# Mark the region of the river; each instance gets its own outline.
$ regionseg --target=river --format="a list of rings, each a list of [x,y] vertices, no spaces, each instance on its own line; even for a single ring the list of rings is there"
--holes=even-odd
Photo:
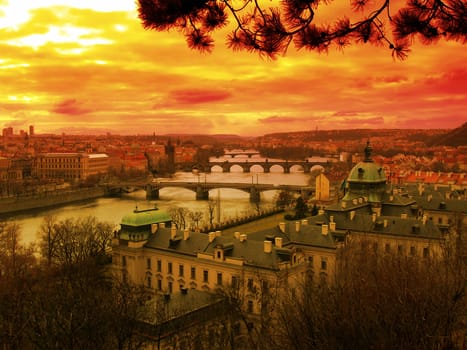
[[[194,192],[181,188],[165,188],[160,190],[160,198],[156,200],[145,200],[146,192],[141,189],[118,198],[103,198],[67,205],[57,208],[43,210],[16,215],[8,220],[14,221],[20,225],[22,241],[27,244],[36,241],[38,230],[45,216],[52,215],[59,219],[95,216],[101,221],[106,221],[116,226],[120,223],[123,216],[134,210],[136,206],[140,209],[149,208],[156,206],[163,211],[174,206],[200,211],[204,214],[204,223],[208,220],[207,202],[196,200]],[[169,178],[160,178],[161,181],[198,181],[236,183],[240,182],[251,183],[279,184],[292,185],[308,185],[309,175],[298,171],[284,174],[281,169],[272,169],[270,173],[257,172],[243,173],[241,167],[233,168],[231,173],[222,173],[220,168],[215,167],[211,173],[202,173],[198,175],[180,172]],[[243,215],[256,209],[256,205],[249,202],[249,194],[235,189],[223,188],[219,190],[211,190],[209,194],[210,199],[215,200],[220,199],[220,211],[221,221]],[[267,208],[273,206],[273,199],[277,191],[266,191],[261,194],[260,208]]]

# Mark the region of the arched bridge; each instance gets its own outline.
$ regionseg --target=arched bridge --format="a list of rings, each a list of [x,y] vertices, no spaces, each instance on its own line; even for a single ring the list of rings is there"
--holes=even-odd
[[[291,168],[295,166],[297,167],[305,173],[310,173],[312,168],[315,166],[320,166],[326,169],[333,163],[329,162],[310,162],[306,160],[304,161],[285,161],[277,160],[279,161],[260,160],[256,160],[254,158],[243,160],[242,161],[236,160],[229,160],[217,162],[210,161],[207,170],[210,172],[214,166],[220,166],[222,169],[222,173],[231,172],[232,167],[237,165],[242,168],[244,173],[250,173],[252,166],[259,166],[263,168],[264,173],[269,173],[273,166],[277,166],[282,167],[284,173],[290,173]]]
[[[251,202],[259,202],[261,192],[272,190],[295,192],[300,192],[305,196],[309,196],[315,190],[311,187],[292,185],[284,185],[244,183],[203,182],[187,182],[159,181],[161,182],[138,183],[132,182],[115,184],[109,187],[114,189],[119,188],[132,187],[136,187],[145,189],[147,199],[159,199],[159,193],[161,189],[171,187],[188,189],[196,193],[196,200],[209,200],[209,190],[224,188],[237,189],[249,193]]]

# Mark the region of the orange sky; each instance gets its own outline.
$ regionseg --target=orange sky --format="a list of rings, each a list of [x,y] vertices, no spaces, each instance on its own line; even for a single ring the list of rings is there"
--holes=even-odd
[[[322,129],[375,128],[454,128],[467,121],[467,51],[465,46],[452,42],[441,42],[431,47],[416,45],[405,62],[393,61],[389,49],[366,46],[352,46],[343,53],[333,49],[327,54],[290,50],[286,56],[273,61],[261,59],[257,54],[235,53],[225,47],[223,37],[218,38],[213,53],[204,54],[188,49],[182,36],[176,33],[161,33],[145,31],[137,18],[134,0],[97,1],[93,0],[36,0],[32,1],[0,0],[0,127],[12,126],[16,132],[33,124],[37,133],[105,132],[126,134],[205,133],[232,133],[246,136],[277,132]]]

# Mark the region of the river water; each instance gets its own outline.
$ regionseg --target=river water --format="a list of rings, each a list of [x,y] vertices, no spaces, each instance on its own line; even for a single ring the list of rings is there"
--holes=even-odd
[[[160,190],[160,198],[156,200],[146,200],[146,192],[141,189],[118,198],[102,198],[71,204],[56,208],[21,214],[8,219],[20,224],[22,241],[27,244],[36,241],[38,230],[45,216],[52,215],[59,219],[95,216],[101,221],[106,221],[116,226],[120,223],[123,216],[134,210],[136,206],[140,209],[150,208],[156,206],[163,211],[175,206],[187,208],[192,211],[201,211],[204,217],[201,223],[208,221],[207,201],[196,200],[194,192],[183,188],[165,188]],[[170,178],[160,178],[159,181],[174,181],[244,183],[254,183],[294,185],[308,185],[309,175],[294,169],[288,174],[284,174],[281,168],[271,169],[271,173],[264,173],[254,167],[251,173],[243,173],[241,167],[234,167],[230,173],[222,173],[220,167],[214,167],[211,173],[202,173],[198,175],[190,173],[179,172]],[[211,190],[208,197],[213,200],[220,199],[220,215],[221,221],[239,216],[243,216],[252,211],[257,209],[255,204],[250,203],[248,193],[234,189],[223,188],[219,190]],[[260,208],[272,207],[274,197],[278,191],[266,191],[261,194]],[[217,213],[214,214],[215,220],[217,222]]]

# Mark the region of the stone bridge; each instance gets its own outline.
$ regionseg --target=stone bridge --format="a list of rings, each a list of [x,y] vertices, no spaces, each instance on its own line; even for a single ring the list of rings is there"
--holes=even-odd
[[[217,162],[210,162],[208,166],[204,168],[205,171],[210,172],[214,166],[221,166],[223,173],[230,172],[232,167],[236,165],[241,167],[244,173],[250,173],[252,166],[259,166],[263,168],[264,173],[269,173],[273,166],[278,166],[282,168],[284,173],[290,173],[291,167],[297,167],[305,173],[310,173],[312,168],[316,166],[322,167],[327,169],[331,166],[332,162],[310,162],[306,160],[304,161],[278,161],[260,160],[256,160],[253,158],[243,160],[229,160]]]
[[[164,181],[153,181],[151,182],[135,182],[121,183],[110,185],[109,186],[114,192],[118,189],[133,187],[146,189],[146,199],[159,199],[160,190],[164,188],[184,188],[195,192],[197,200],[209,200],[209,190],[225,188],[233,189],[237,189],[250,194],[250,201],[256,203],[260,201],[260,196],[261,192],[272,190],[284,191],[301,193],[304,197],[308,197],[314,192],[314,188],[310,187],[293,185],[284,185],[244,183],[232,183],[210,182],[186,182]]]

